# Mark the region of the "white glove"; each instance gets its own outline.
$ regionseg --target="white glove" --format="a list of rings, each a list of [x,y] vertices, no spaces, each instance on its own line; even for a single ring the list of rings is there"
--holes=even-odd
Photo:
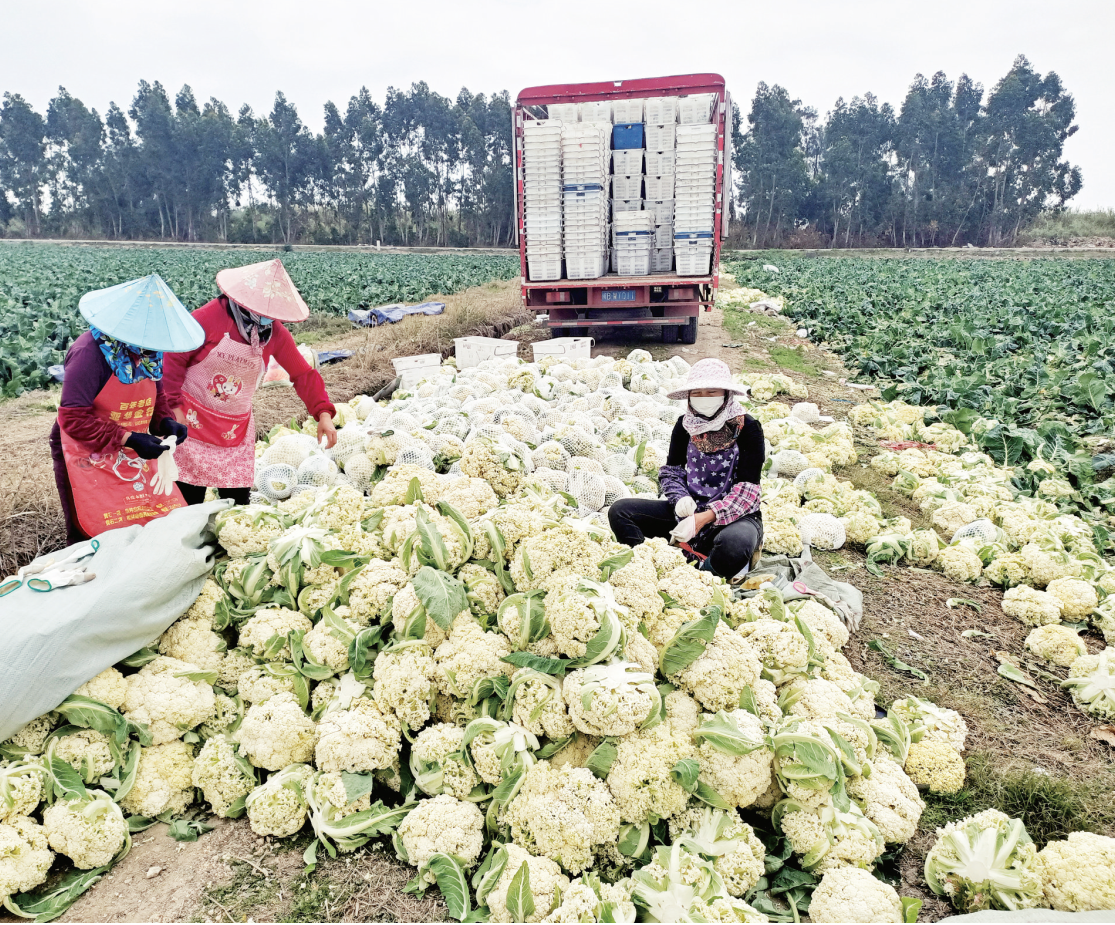
[[[679,543],[683,542],[687,542],[693,538],[697,531],[694,516],[689,516],[680,521],[670,534],[671,541]]]
[[[686,496],[679,499],[675,505],[675,515],[680,519],[691,517],[696,511],[697,505],[695,500],[691,496]]]
[[[156,474],[152,482],[153,493],[157,495],[168,495],[172,493],[179,474],[177,465],[173,458],[177,443],[176,437],[168,436],[161,441],[168,448],[169,452],[165,452],[158,457]]]

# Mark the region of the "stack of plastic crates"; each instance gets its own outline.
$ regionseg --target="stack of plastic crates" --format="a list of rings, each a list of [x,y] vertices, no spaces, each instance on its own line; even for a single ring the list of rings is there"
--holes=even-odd
[[[712,103],[687,106],[687,102],[700,97],[689,97],[680,99],[679,111],[683,117],[706,113],[704,122],[684,122],[676,128],[676,153],[674,211],[674,255],[678,275],[704,275],[709,272],[713,245],[715,194],[718,154],[717,126],[711,122]]]
[[[678,97],[669,96],[646,99],[644,108],[646,145],[646,167],[644,209],[655,214],[655,245],[652,255],[652,273],[668,273],[672,269],[676,134],[678,111]]]
[[[608,222],[607,171],[611,124],[583,121],[586,113],[582,111],[582,123],[566,124],[561,136],[563,179],[562,203],[566,276],[570,279],[589,279],[604,276],[607,260],[607,226]]]
[[[653,214],[644,210],[618,212],[613,219],[612,270],[622,276],[634,276],[647,275],[651,272],[655,230]]]
[[[562,137],[563,123],[559,120],[525,121],[523,139],[524,222],[528,275],[532,281],[561,279],[562,273]]]
[[[625,211],[637,211],[642,209],[644,130],[643,119],[644,99],[623,99],[612,101],[613,128],[612,132],[613,164],[611,188],[613,222],[615,215]]]

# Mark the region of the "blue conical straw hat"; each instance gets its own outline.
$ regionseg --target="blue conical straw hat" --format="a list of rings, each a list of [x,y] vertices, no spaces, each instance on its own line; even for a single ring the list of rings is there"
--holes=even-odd
[[[157,273],[145,277],[87,293],[79,301],[79,311],[90,324],[109,336],[133,346],[153,351],[186,352],[200,347],[204,340],[204,331]]]

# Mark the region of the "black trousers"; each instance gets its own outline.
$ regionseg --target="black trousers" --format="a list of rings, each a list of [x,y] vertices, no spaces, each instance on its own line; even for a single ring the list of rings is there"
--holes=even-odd
[[[181,482],[176,482],[177,486],[181,492],[188,506],[203,503],[207,488],[203,486],[196,486]],[[251,487],[235,488],[218,488],[219,498],[234,500],[236,505],[248,505],[251,492]]]
[[[733,578],[750,560],[764,538],[761,514],[754,513],[725,526],[711,525],[699,533],[690,544],[694,550],[708,556],[704,567],[727,579]],[[609,523],[618,541],[629,546],[637,546],[646,539],[658,537],[667,538],[678,522],[672,502],[639,498],[625,498],[617,501],[609,507]]]

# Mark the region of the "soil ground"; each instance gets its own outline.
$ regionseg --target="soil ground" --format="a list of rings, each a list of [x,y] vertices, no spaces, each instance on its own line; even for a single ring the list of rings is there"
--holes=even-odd
[[[819,564],[863,590],[865,615],[861,627],[845,650],[854,667],[880,683],[879,704],[913,693],[962,712],[967,722],[969,781],[965,790],[950,798],[929,797],[919,833],[895,861],[901,876],[900,894],[925,899],[920,921],[936,921],[950,910],[926,890],[921,869],[936,826],[993,805],[1023,817],[1038,844],[1080,827],[1115,835],[1115,810],[1110,797],[1115,781],[1112,749],[1092,735],[1098,726],[1078,711],[1054,683],[1066,672],[1018,659],[1035,682],[1037,696],[998,675],[995,651],[1021,656],[1027,628],[1002,613],[998,589],[953,583],[939,573],[903,567],[886,568],[882,579],[868,573],[862,552],[850,548],[817,556]],[[244,820],[223,821],[193,844],[175,844],[160,826],[138,836],[131,855],[74,905],[62,921],[443,921],[446,911],[435,889],[418,900],[400,891],[412,872],[377,845],[320,865],[312,875],[304,874],[301,858],[306,839],[278,841],[254,837]],[[623,355],[641,346],[659,360],[678,353],[692,362],[704,356],[720,356],[734,370],[778,370],[805,382],[822,412],[843,420],[852,405],[872,395],[842,383],[847,374],[836,356],[795,335],[793,326],[783,318],[718,309],[701,314],[696,345],[662,345],[652,331],[594,328],[594,354]],[[341,399],[375,388],[389,377],[385,356],[417,353],[403,325],[353,334],[325,321],[302,332],[318,348],[357,349],[356,358],[323,371],[332,394]],[[0,458],[22,460],[17,473],[6,463],[0,475],[0,499],[30,478],[31,462],[46,466],[47,482],[36,478],[43,508],[53,490],[44,439],[53,417],[47,392],[0,405]],[[549,337],[547,330],[518,315],[518,294],[513,284],[496,284],[471,297],[491,308],[490,328],[520,342],[520,355],[529,360],[531,342]],[[922,513],[865,464],[877,448],[866,434],[859,434],[860,462],[835,473],[875,492],[888,514],[905,513],[918,525]],[[296,396],[278,388],[262,394],[256,408],[261,430],[300,411]],[[868,646],[875,640],[909,669],[902,668]],[[945,603],[959,597],[975,602],[981,609]],[[20,516],[41,526],[44,515],[28,513]],[[1088,636],[1090,649],[1102,647],[1097,637]],[[908,668],[925,673],[924,682]]]

